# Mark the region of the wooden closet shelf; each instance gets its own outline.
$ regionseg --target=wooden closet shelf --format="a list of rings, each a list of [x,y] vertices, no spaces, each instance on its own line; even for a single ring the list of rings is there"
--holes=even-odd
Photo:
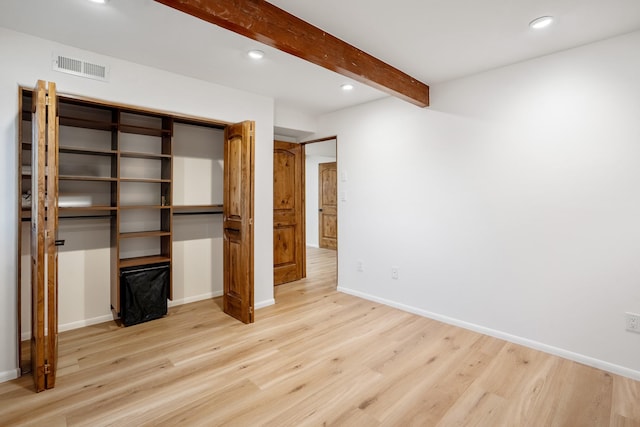
[[[138,178],[120,178],[120,182],[130,182],[151,183],[169,183],[172,181],[169,179],[158,179]]]
[[[178,205],[180,206],[173,205],[173,213],[178,215],[185,214],[204,214],[223,213],[223,205]]]
[[[153,231],[144,231],[134,232],[120,233],[120,238],[136,238],[155,237],[168,236],[172,233],[168,231],[158,230]]]
[[[170,136],[172,132],[170,129],[162,129],[147,127],[133,125],[123,124],[122,123],[118,126],[118,130],[123,133],[139,134],[143,135],[152,136],[156,136],[160,137],[165,135]]]
[[[130,210],[151,209],[171,209],[171,206],[157,205],[126,205],[124,206],[122,205],[118,208],[121,210]]]
[[[87,119],[76,117],[63,116],[59,116],[59,122],[61,126],[65,126],[83,128],[98,130],[111,131],[117,129],[117,124],[110,121],[103,121],[91,119]]]
[[[80,211],[116,211],[118,207],[108,206],[80,206],[76,207],[70,206],[66,206],[68,207],[59,207],[60,212],[61,211],[71,211],[75,212]]]
[[[117,207],[105,206],[88,206],[84,207],[58,207],[58,218],[94,218],[111,217],[117,211]],[[31,219],[31,208],[23,208],[21,211],[21,219],[24,221]],[[74,213],[86,213],[86,215],[69,215]]]
[[[74,175],[59,175],[58,178],[60,180],[65,180],[86,181],[90,181],[109,182],[113,182],[117,181],[117,178],[107,177],[84,176]]]
[[[152,256],[146,256],[142,257],[128,258],[120,259],[120,268],[132,267],[163,263],[168,263],[172,260],[170,257],[161,255],[156,255]]]
[[[88,148],[77,147],[67,146],[59,146],[59,153],[80,154],[92,155],[109,156],[113,156],[117,154],[117,150],[104,150]]]
[[[153,160],[158,159],[171,159],[173,155],[167,154],[157,154],[153,153],[135,152],[129,152],[121,151],[120,154],[121,157],[134,158],[149,159]]]

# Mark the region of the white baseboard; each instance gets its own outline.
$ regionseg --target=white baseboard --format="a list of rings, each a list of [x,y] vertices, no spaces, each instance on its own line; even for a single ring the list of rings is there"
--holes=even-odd
[[[272,298],[270,299],[256,303],[254,303],[254,309],[260,309],[265,307],[270,306],[275,304],[275,300],[276,299]]]
[[[169,301],[169,307],[171,307],[190,303],[213,298],[219,297],[223,295],[223,291],[222,290],[214,292],[193,296],[177,300]]]
[[[204,294],[173,301],[169,301],[169,307],[185,304],[218,297],[223,296],[223,291],[216,291],[216,292]],[[275,300],[274,298],[259,302],[254,304],[254,309],[258,309],[266,307],[275,304]]]
[[[307,243],[306,246],[308,247],[319,248],[319,244],[313,244]]]
[[[341,292],[368,300],[376,302],[431,319],[498,338],[507,341],[551,354],[586,365],[636,380],[640,380],[640,371],[635,370],[560,348],[479,325],[467,322],[421,309],[344,287],[338,286],[337,290]]]
[[[93,318],[59,325],[58,329],[60,333],[61,332],[80,328],[97,324],[102,323],[113,320],[114,318],[112,314],[107,314],[109,315],[105,315]]]
[[[12,380],[18,378],[20,374],[20,370],[18,369],[12,369],[14,370],[4,371],[0,372],[0,383]]]
[[[62,332],[80,328],[106,322],[114,320],[113,314],[109,314],[93,318],[64,324],[60,324],[58,328],[59,332]],[[171,307],[175,306],[217,297],[222,296],[222,291],[219,291],[185,298],[168,302],[168,306]],[[21,333],[21,340],[23,341],[31,339],[31,331]]]
[[[107,315],[99,316],[97,317],[58,325],[58,332],[62,332],[76,329],[84,327],[102,323],[114,320],[112,313]],[[31,337],[31,331],[21,332],[21,341],[29,340]],[[45,335],[47,332],[45,328]]]
[[[59,332],[62,332],[114,320],[113,315],[111,314],[59,325]],[[177,306],[207,299],[219,297],[223,295],[222,291],[215,292],[193,296],[177,300],[169,301],[169,307]],[[254,309],[260,309],[275,304],[275,299],[272,298],[255,304]],[[31,337],[31,331],[21,333],[21,341],[29,340]]]

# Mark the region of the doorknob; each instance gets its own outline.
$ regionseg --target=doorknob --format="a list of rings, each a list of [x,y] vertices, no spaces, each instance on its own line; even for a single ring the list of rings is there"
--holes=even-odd
[[[323,209],[321,208],[317,210],[320,212],[323,212]]]

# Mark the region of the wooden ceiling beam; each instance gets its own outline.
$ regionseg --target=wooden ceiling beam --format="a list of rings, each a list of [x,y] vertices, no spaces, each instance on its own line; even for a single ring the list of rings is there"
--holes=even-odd
[[[271,4],[263,0],[154,0],[158,2],[295,56],[405,100],[421,107],[429,106],[429,89],[427,85],[378,59]]]

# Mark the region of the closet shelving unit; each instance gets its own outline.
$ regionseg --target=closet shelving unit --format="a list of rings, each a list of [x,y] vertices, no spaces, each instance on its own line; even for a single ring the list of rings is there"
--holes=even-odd
[[[223,130],[226,124],[186,118],[128,106],[114,105],[95,100],[58,95],[59,151],[58,177],[59,183],[59,218],[65,220],[80,220],[90,218],[110,219],[111,239],[111,306],[116,314],[120,314],[120,273],[122,269],[165,264],[172,268],[172,215],[213,214],[222,213],[222,204],[173,206],[173,121]],[[31,221],[31,211],[28,192],[31,187],[31,120],[32,90],[21,88],[19,171],[20,221]],[[167,298],[172,299],[171,278]]]

